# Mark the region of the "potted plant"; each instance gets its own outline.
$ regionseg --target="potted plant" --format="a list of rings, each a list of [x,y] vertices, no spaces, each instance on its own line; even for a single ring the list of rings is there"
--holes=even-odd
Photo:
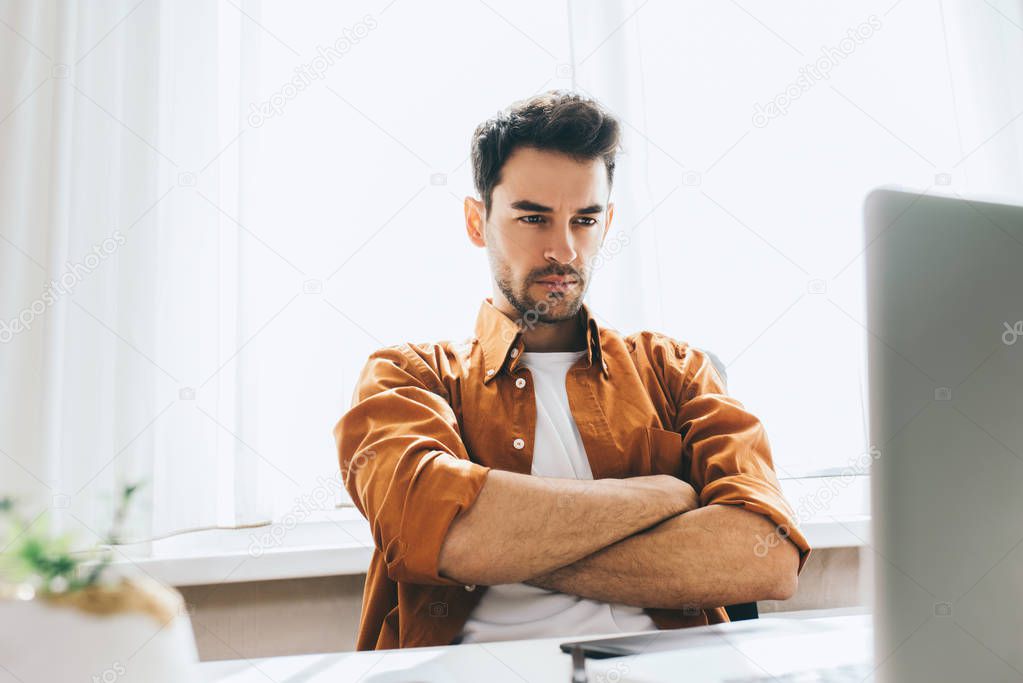
[[[52,533],[48,512],[31,521],[20,515],[12,498],[0,499],[0,555],[0,665],[17,680],[28,682],[78,681],[164,683],[195,680],[196,649],[190,621],[181,594],[128,564],[113,564],[113,547],[118,543],[131,500],[139,489],[137,485],[123,486],[111,526],[102,543],[82,551],[73,549],[73,535]]]

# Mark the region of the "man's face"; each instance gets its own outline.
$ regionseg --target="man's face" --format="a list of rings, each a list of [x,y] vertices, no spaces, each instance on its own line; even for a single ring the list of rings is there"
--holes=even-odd
[[[518,147],[501,169],[501,181],[493,190],[491,211],[486,215],[485,230],[486,247],[497,289],[511,307],[521,316],[529,315],[529,319],[550,323],[571,319],[579,311],[590,282],[593,260],[603,241],[613,215],[613,205],[608,205],[609,189],[605,164],[602,159],[579,161],[561,153]]]

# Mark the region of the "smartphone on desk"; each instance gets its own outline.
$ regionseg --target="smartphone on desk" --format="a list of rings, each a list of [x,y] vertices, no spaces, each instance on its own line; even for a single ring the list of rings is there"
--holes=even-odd
[[[688,628],[669,629],[595,639],[570,641],[560,644],[560,650],[571,655],[574,648],[579,648],[587,658],[598,659],[719,645],[727,643],[729,638],[750,634],[766,636],[807,633],[809,629],[817,628],[795,619],[774,619],[769,625],[757,620],[748,620]]]
[[[577,647],[587,659],[601,659],[645,653],[668,649],[674,649],[678,647],[678,638],[664,638],[666,631],[655,632],[583,641],[573,641],[560,644],[560,649],[570,655]]]

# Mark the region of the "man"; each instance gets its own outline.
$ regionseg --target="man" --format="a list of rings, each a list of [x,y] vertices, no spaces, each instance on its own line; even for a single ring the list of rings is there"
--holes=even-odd
[[[464,199],[465,222],[470,242],[488,252],[494,291],[480,306],[474,337],[464,343],[405,343],[373,352],[359,379],[352,406],[334,429],[345,488],[371,526],[375,547],[367,578],[357,647],[361,650],[673,628],[728,621],[723,605],[792,596],[809,549],[779,488],[764,427],[729,395],[707,354],[686,343],[646,330],[626,336],[598,324],[583,300],[615,211],[610,196],[620,129],[618,122],[595,102],[556,90],[516,104],[476,128],[471,151],[477,197]]]

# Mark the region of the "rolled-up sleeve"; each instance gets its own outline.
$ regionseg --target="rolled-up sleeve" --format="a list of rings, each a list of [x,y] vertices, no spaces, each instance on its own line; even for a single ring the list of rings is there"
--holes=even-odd
[[[690,482],[698,493],[702,507],[713,504],[736,505],[768,517],[776,526],[777,539],[762,539],[765,544],[774,545],[786,537],[797,546],[800,554],[799,567],[801,571],[810,553],[810,546],[799,528],[795,513],[783,494],[774,469],[770,445],[763,424],[737,400],[727,395],[723,382],[707,354],[684,343],[675,343],[676,364],[670,373],[668,384],[677,412],[673,428],[683,436],[683,451],[689,463]]]
[[[369,523],[375,544],[386,560],[388,576],[396,582],[436,585],[462,585],[458,581],[438,575],[438,557],[449,528],[456,516],[475,502],[490,469],[471,461],[464,445],[453,410],[443,395],[443,385],[430,367],[408,344],[379,350],[370,356],[358,380],[351,408],[341,417],[334,430],[343,484],[357,507]]]

